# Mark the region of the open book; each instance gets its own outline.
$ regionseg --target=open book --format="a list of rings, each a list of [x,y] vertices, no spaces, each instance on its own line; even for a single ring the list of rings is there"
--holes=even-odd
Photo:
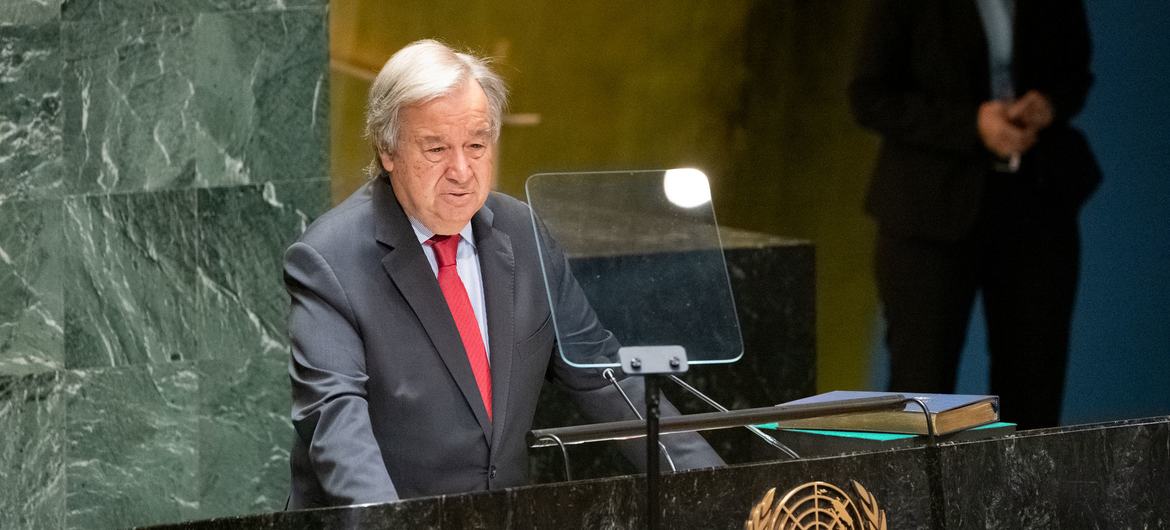
[[[928,434],[926,419],[918,404],[910,402],[901,410],[853,413],[785,421],[779,423],[780,428],[841,430],[919,434]],[[908,398],[917,398],[924,402],[928,408],[937,435],[942,435],[998,421],[998,397],[984,395],[926,394],[901,393]],[[899,395],[893,392],[834,391],[784,403],[778,406],[823,403],[862,398]]]

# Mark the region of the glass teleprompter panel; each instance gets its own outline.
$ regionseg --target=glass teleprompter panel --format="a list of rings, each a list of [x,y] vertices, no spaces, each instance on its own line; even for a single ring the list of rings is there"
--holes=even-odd
[[[621,346],[683,346],[691,364],[730,363],[742,357],[743,345],[706,175],[695,169],[624,172],[550,173],[531,175],[526,184],[560,354],[570,364],[582,367],[619,366],[616,350]],[[582,328],[583,312],[562,290],[575,288],[575,280],[604,328],[611,332],[613,337]]]

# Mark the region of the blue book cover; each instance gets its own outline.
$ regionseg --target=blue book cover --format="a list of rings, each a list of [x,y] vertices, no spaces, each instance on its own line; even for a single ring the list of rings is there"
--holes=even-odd
[[[928,407],[937,434],[943,434],[998,421],[998,400],[997,396],[861,391],[833,391],[784,403],[782,405],[824,404],[857,399],[901,395],[907,398],[917,398]],[[928,431],[925,418],[918,403],[908,402],[901,411],[883,411],[854,413],[786,421],[780,423],[782,428],[825,429],[924,434]]]
[[[907,398],[917,398],[924,402],[932,413],[939,413],[977,403],[987,401],[994,403],[998,409],[998,401],[996,396],[984,395],[940,394],[897,392],[857,391],[836,390],[784,403],[781,405],[798,405],[820,403],[829,403],[846,400],[901,395]],[[904,410],[908,412],[920,411],[920,407],[914,403],[908,403]]]

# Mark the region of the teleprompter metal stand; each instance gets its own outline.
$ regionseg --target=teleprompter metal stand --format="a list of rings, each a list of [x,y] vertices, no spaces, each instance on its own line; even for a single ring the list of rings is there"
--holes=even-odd
[[[682,346],[636,346],[619,348],[618,354],[623,372],[628,375],[643,377],[645,383],[647,468],[646,489],[647,529],[657,530],[659,526],[659,499],[658,488],[660,479],[659,468],[659,421],[660,417],[659,400],[661,376],[685,373],[688,369],[687,354]]]

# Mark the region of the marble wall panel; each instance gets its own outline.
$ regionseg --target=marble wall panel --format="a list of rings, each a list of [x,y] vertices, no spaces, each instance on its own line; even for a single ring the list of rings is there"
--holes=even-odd
[[[102,18],[108,19],[129,18],[151,18],[168,15],[232,11],[280,11],[300,7],[325,5],[329,0],[185,0],[181,1],[167,0],[63,0],[54,0],[60,5],[63,18],[70,20]]]
[[[198,192],[199,223],[198,288],[200,303],[198,335],[202,357],[235,359],[262,356],[287,360],[286,322],[289,301],[282,282],[283,253],[311,221],[328,207],[328,180],[320,179],[315,181],[291,182],[206,189]]]
[[[63,22],[65,139],[66,181],[71,193],[95,193],[180,188],[319,178],[325,174],[326,97],[326,38],[323,7],[274,12],[197,13],[141,19],[115,17]]]
[[[189,520],[198,516],[197,451],[199,376],[192,362],[163,365],[128,366],[101,370],[69,371],[66,388],[68,415],[67,422],[68,444],[66,522],[69,528],[112,528]]]
[[[0,25],[0,199],[56,196],[62,189],[61,57],[59,47],[59,24],[54,21],[45,24],[16,26]],[[6,2],[0,8],[0,20],[4,20],[4,11],[21,8],[20,17],[31,16],[32,3],[20,2],[10,5]]]
[[[328,46],[323,9],[302,9],[270,13],[238,13],[198,16],[191,45],[197,50],[195,108],[200,137],[196,152],[198,185],[216,185],[291,180],[318,179],[327,175],[328,92],[326,64]]]
[[[64,311],[61,278],[63,267],[63,247],[62,205],[60,200],[0,202],[0,274],[0,374],[23,374],[61,369],[64,365],[63,334]]]
[[[189,47],[194,19],[174,17],[158,19],[63,23],[62,45],[64,58],[63,87],[66,181],[70,194],[91,194],[185,187],[191,185],[195,178],[194,146],[198,139],[192,101],[195,94],[194,50]]]
[[[65,473],[65,411],[59,371],[27,376],[0,376],[0,478],[0,528],[63,528],[66,486]]]
[[[60,16],[62,0],[5,0],[0,6],[0,22],[5,24],[16,25],[36,24],[49,21],[58,20]]]
[[[284,321],[287,303],[280,276],[282,252],[312,218],[327,207],[327,49],[325,0],[6,0],[0,3],[0,528],[102,528],[130,526],[280,509],[287,493],[289,441],[287,359]]]
[[[289,389],[286,359],[253,357],[224,361],[201,361],[200,408],[198,450],[199,456],[199,514],[205,518],[283,510],[289,489],[289,449],[293,435],[289,415]]]
[[[194,332],[196,321],[195,256],[197,235],[194,190],[70,198],[65,204],[66,281],[65,286],[65,363],[67,368],[103,367],[175,361],[193,358],[198,350]]]

